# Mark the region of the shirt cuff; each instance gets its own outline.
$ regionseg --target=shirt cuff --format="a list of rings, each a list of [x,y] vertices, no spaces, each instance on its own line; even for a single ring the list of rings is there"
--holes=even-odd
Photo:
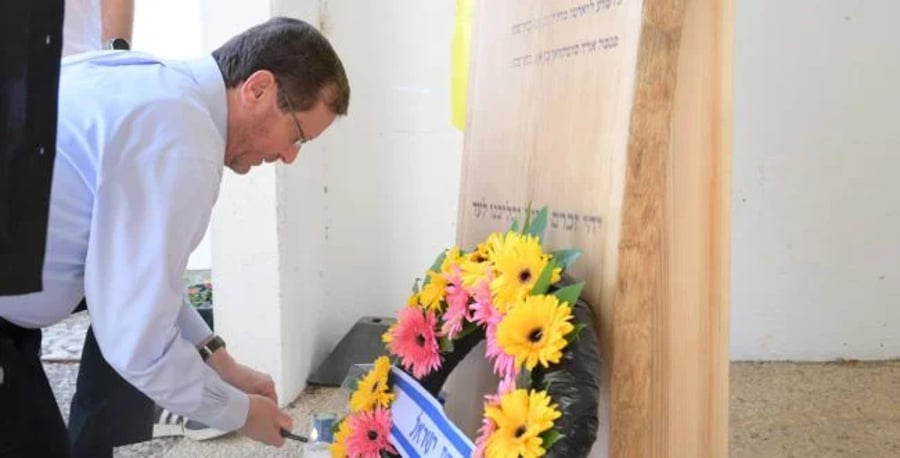
[[[199,313],[192,305],[183,300],[181,306],[177,320],[177,325],[183,337],[197,347],[205,340],[212,336],[213,332]]]
[[[192,418],[214,428],[225,431],[234,431],[245,425],[249,409],[249,396],[245,393],[223,381],[212,369],[207,366],[205,372],[205,383],[202,403],[200,408]]]

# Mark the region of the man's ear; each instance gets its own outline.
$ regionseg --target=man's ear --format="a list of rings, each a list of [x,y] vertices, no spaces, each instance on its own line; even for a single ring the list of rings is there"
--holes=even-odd
[[[268,98],[274,97],[277,93],[277,85],[273,73],[267,70],[259,70],[250,75],[242,84],[240,90],[241,100],[244,105],[253,107],[267,104]]]

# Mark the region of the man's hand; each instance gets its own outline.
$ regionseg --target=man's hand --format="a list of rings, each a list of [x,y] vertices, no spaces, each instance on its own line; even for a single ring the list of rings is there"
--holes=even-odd
[[[276,392],[274,382],[270,376],[243,365],[239,363],[235,363],[231,370],[226,374],[220,374],[225,381],[248,394],[260,395],[269,399],[277,405],[278,401]]]
[[[251,395],[259,395],[268,398],[277,405],[278,400],[275,388],[274,382],[270,376],[238,363],[230,356],[225,348],[220,348],[211,355],[208,362],[225,382]]]
[[[282,428],[289,431],[293,429],[293,422],[292,418],[278,409],[274,382],[270,376],[236,362],[230,355],[225,348],[220,348],[211,355],[207,362],[219,375],[225,382],[243,391],[249,395],[249,408],[246,421],[241,430],[243,434],[252,439],[269,445],[282,446],[285,440],[281,435]]]
[[[291,417],[280,411],[275,403],[267,397],[252,394],[249,396],[250,402],[246,423],[241,429],[242,433],[252,439],[270,445],[279,447],[283,445],[285,440],[280,433],[281,427],[289,431],[293,429],[293,421]]]

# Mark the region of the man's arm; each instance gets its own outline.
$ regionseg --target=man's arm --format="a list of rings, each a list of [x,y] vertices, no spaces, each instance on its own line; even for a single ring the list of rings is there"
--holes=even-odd
[[[190,254],[202,238],[218,188],[222,164],[216,162],[214,152],[205,158],[196,151],[222,151],[224,147],[207,113],[190,104],[165,99],[148,107],[152,112],[136,114],[145,129],[132,129],[126,143],[106,145],[108,149],[139,148],[104,169],[95,192],[91,232],[85,265],[85,294],[89,301],[95,336],[105,359],[126,380],[160,405],[172,411],[222,430],[241,429],[248,437],[273,445],[284,444],[278,429],[291,427],[292,421],[271,399],[248,391],[222,377],[201,359],[194,342],[187,339],[180,327],[184,286],[183,275]]]
[[[134,11],[134,0],[101,0],[102,20],[102,43],[106,43],[113,38],[125,38],[129,43],[132,42]]]
[[[267,397],[277,404],[277,396],[274,383],[271,377],[236,362],[230,355],[224,347],[212,353],[207,362],[218,374],[223,380],[249,394],[255,394]],[[182,304],[177,323],[183,337],[198,348],[207,344],[215,336],[197,310],[185,299]]]
[[[105,359],[129,382],[163,407],[223,430],[239,429],[246,420],[249,400],[246,394],[227,384],[201,359],[195,345],[184,337],[179,326],[183,285],[182,275],[196,234],[202,234],[216,185],[210,164],[176,157],[157,159],[161,155],[147,151],[146,160],[132,159],[106,174],[96,190],[93,220],[85,267],[85,294],[88,299],[94,332]]]

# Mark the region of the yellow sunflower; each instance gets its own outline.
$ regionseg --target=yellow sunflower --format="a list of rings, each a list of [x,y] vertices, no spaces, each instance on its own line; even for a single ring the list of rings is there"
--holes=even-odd
[[[449,284],[447,276],[455,273],[454,266],[459,266],[462,258],[458,247],[453,247],[447,251],[444,259],[441,264],[439,271],[430,270],[426,272],[428,279],[428,283],[424,285],[419,296],[419,301],[425,308],[438,312],[442,311],[446,294],[446,289]]]
[[[574,330],[574,326],[569,322],[573,319],[571,308],[567,303],[560,303],[557,297],[550,295],[529,296],[522,302],[511,309],[498,325],[496,338],[498,344],[507,354],[515,357],[515,363],[518,368],[524,363],[529,372],[539,361],[545,368],[551,363],[558,363],[567,342],[565,336]]]
[[[427,309],[433,310],[436,312],[441,312],[446,292],[446,288],[449,284],[442,272],[428,271],[427,274],[429,281],[422,289],[420,296],[421,305]]]
[[[392,342],[393,340],[394,331],[397,325],[397,322],[392,323],[388,329],[382,334],[381,339],[383,343],[388,344]]]
[[[535,236],[525,235],[514,232],[509,232],[495,258],[495,267],[497,271],[497,276],[490,284],[495,306],[500,313],[506,313],[510,306],[517,303],[529,295],[534,285],[549,261],[549,256],[543,252],[539,241]],[[551,284],[559,281],[561,269],[556,267],[551,276]]]
[[[416,292],[418,293],[413,293],[408,299],[406,303],[407,307],[415,307],[419,305],[420,305],[420,293]]]
[[[487,405],[485,415],[496,424],[496,429],[487,441],[485,456],[489,458],[522,457],[526,458],[543,456],[546,452],[542,445],[541,433],[553,427],[553,423],[561,414],[545,391],[528,391],[524,389],[518,389],[502,396],[499,405]]]
[[[382,356],[377,358],[374,364],[374,368],[358,383],[356,391],[352,395],[350,401],[351,412],[355,413],[364,410],[371,410],[380,405],[381,407],[388,408],[393,400],[394,396],[390,391],[388,380],[391,364],[388,356]]]
[[[346,442],[347,438],[351,435],[352,431],[348,421],[346,419],[340,422],[338,429],[334,436],[334,442],[328,446],[331,453],[332,458],[347,458]]]
[[[461,271],[462,283],[465,288],[474,288],[493,270],[493,264],[488,261],[481,261],[470,258],[462,262],[460,266]]]
[[[463,285],[470,288],[477,286],[478,283],[493,266],[496,253],[502,248],[504,238],[503,234],[499,232],[495,232],[490,234],[486,240],[477,246],[475,250],[464,257],[460,263],[462,274]]]
[[[444,259],[441,266],[441,272],[446,273],[453,273],[452,268],[453,265],[458,265],[462,261],[463,257],[458,247],[453,247],[446,251],[447,254]]]

